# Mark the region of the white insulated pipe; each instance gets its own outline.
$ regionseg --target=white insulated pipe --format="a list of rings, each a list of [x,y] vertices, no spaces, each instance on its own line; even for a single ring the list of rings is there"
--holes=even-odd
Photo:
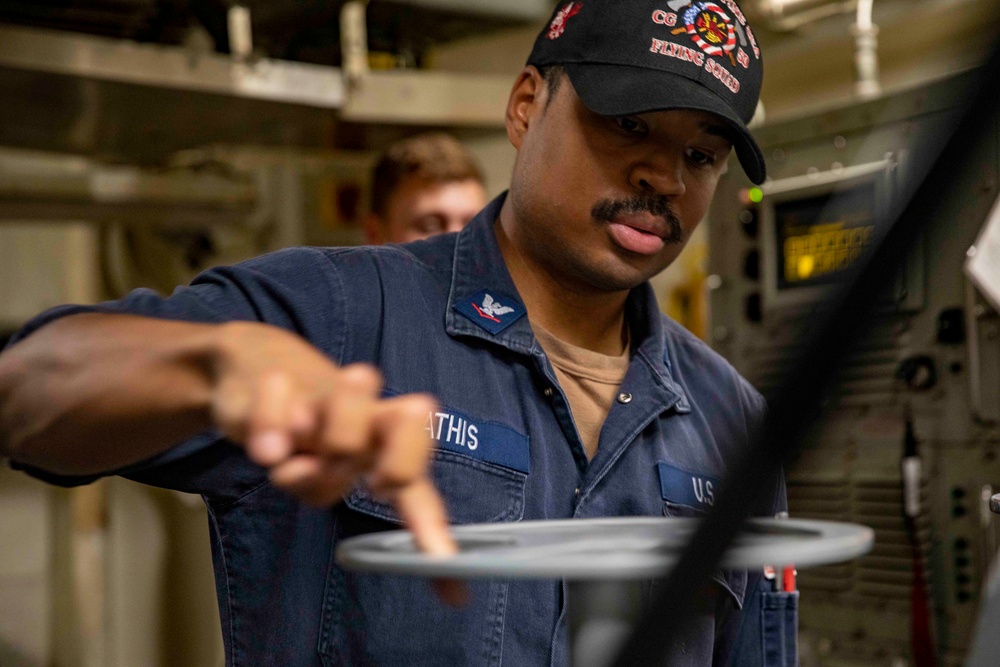
[[[873,23],[873,8],[874,0],[858,0],[856,23],[852,27],[852,32],[855,38],[856,93],[859,97],[867,98],[875,97],[881,93],[881,86],[879,82],[878,39],[878,26]]]

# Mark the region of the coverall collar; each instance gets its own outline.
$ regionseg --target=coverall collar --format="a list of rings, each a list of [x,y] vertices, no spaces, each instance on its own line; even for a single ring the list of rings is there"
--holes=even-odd
[[[542,350],[531,329],[523,302],[510,275],[493,228],[507,195],[505,191],[488,204],[459,234],[456,242],[452,279],[445,318],[447,333],[452,336],[465,336],[477,338],[525,355],[536,355]],[[651,285],[646,282],[632,289],[626,301],[626,320],[630,326],[635,356],[643,356],[664,386],[680,395],[685,394],[671,375],[671,363],[665,343],[662,318]],[[499,303],[499,309],[512,309],[501,314],[483,310],[484,301],[489,307]]]

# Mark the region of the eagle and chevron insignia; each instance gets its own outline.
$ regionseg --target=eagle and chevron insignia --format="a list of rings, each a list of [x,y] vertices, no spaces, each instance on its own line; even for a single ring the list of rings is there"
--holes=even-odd
[[[498,302],[489,294],[485,294],[481,307],[474,304],[473,305],[477,311],[481,316],[499,323],[501,320],[497,318],[506,314],[514,312],[514,308],[504,306]]]
[[[526,312],[523,305],[515,298],[485,290],[480,291],[459,301],[453,306],[456,311],[481,328],[495,335],[521,318]]]

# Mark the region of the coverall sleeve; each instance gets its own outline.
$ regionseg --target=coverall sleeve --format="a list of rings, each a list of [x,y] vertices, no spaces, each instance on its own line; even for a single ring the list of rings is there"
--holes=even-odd
[[[121,299],[91,306],[67,305],[50,309],[30,321],[11,338],[8,347],[16,344],[50,322],[75,314],[86,313],[128,314],[168,320],[208,323],[243,321],[267,323],[296,333],[311,342],[337,362],[341,359],[345,338],[345,296],[336,261],[338,251],[308,248],[293,248],[262,256],[237,265],[213,268],[197,276],[189,286],[179,287],[167,298],[147,289],[137,289]],[[237,498],[267,480],[265,471],[249,461],[238,447],[214,431],[207,431],[156,456],[125,468],[88,476],[64,476],[16,463],[12,466],[44,481],[62,486],[75,486],[89,483],[102,476],[117,475],[156,486],[204,495],[221,500]]]

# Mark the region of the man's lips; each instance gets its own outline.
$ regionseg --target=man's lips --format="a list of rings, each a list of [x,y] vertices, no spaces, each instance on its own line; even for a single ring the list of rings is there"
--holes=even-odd
[[[611,224],[618,224],[631,227],[641,232],[655,235],[664,240],[671,235],[671,230],[667,222],[661,217],[648,213],[627,213],[615,217]]]
[[[609,230],[613,240],[616,244],[625,249],[638,254],[651,255],[658,253],[664,247],[666,237],[671,235],[669,227],[663,219],[646,213],[636,213],[617,216],[609,225]]]

